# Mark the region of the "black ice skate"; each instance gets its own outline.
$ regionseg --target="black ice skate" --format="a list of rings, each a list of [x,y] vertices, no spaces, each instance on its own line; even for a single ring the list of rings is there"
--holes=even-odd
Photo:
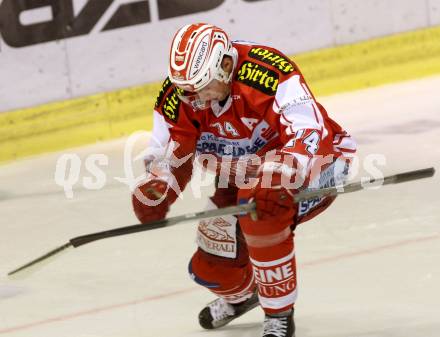
[[[259,305],[258,298],[258,294],[255,292],[252,297],[242,303],[238,304],[230,304],[226,302],[223,298],[219,298],[208,304],[199,314],[199,322],[202,327],[206,329],[215,329],[223,326],[247,312],[251,310]]]
[[[263,325],[263,333],[262,337],[295,337],[295,326],[293,316],[294,312],[292,311],[285,315],[277,317],[273,316],[266,315]]]

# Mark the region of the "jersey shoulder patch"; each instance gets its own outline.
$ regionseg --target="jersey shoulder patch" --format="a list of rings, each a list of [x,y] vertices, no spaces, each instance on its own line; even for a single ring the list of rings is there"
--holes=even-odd
[[[284,74],[288,74],[294,71],[295,68],[291,61],[285,56],[272,50],[267,49],[263,47],[254,47],[249,50],[248,55],[251,58],[258,60],[279,70]]]
[[[158,108],[162,101],[169,88],[172,86],[172,82],[170,81],[169,77],[167,77],[162,84],[161,88],[155,102],[155,107]]]
[[[241,65],[236,75],[236,80],[243,83],[248,86],[252,87],[269,96],[274,96],[276,93],[279,81],[279,76],[277,72],[269,69],[259,64],[249,61],[244,61]]]
[[[175,87],[174,90],[168,91],[170,92],[166,95],[164,100],[162,104],[161,110],[164,116],[173,122],[177,122],[178,121],[179,113],[179,109],[181,104],[181,100],[179,99],[177,90]]]
[[[177,122],[179,115],[179,110],[181,102],[178,96],[178,90],[175,86],[173,89],[169,89],[172,87],[172,83],[167,76],[163,83],[160,91],[156,99],[155,108],[161,111],[164,116],[169,120],[173,122]]]

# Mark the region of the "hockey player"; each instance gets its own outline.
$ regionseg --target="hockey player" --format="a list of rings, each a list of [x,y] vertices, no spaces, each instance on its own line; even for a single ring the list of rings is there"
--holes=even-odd
[[[339,125],[328,117],[326,110],[316,101],[296,64],[275,48],[246,42],[231,41],[223,30],[212,25],[200,23],[185,26],[177,31],[172,42],[168,72],[154,108],[154,123],[151,148],[173,148],[166,164],[155,170],[151,164],[153,157],[145,159],[150,172],[147,181],[137,188],[132,198],[135,214],[142,223],[164,218],[173,203],[190,179],[194,160],[198,158],[216,159],[214,165],[206,165],[217,174],[215,194],[208,200],[207,209],[229,206],[242,202],[256,201],[256,215],[230,216],[200,221],[197,236],[198,249],[189,262],[189,272],[192,279],[216,295],[217,299],[206,306],[199,314],[199,322],[204,329],[214,329],[223,326],[256,306],[261,306],[265,313],[262,337],[293,337],[295,332],[293,316],[297,290],[297,283],[294,241],[294,230],[297,225],[315,216],[329,206],[335,197],[318,198],[295,204],[292,197],[299,189],[324,187],[342,183],[347,175],[351,157],[355,151],[355,143]],[[292,177],[304,183],[300,186],[294,186]]]

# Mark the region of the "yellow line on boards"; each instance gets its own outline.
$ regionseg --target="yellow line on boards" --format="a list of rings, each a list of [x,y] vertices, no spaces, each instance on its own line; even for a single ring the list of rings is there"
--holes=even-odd
[[[124,136],[136,130],[150,130],[152,126],[152,110],[161,83],[150,83],[141,86],[64,101],[46,104],[39,106],[0,114],[0,162],[13,160],[31,155],[60,150]],[[433,27],[348,45],[314,51],[293,56],[316,96],[328,95],[423,77],[440,73],[440,27]]]

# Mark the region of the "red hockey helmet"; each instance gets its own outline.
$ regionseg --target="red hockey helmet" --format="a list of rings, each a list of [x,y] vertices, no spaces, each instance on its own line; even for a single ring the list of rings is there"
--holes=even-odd
[[[187,25],[178,30],[173,39],[170,54],[168,73],[170,80],[177,86],[183,90],[193,92],[201,90],[214,79],[228,83],[232,77],[232,72],[228,75],[221,67],[222,60],[225,55],[232,57],[235,66],[237,58],[237,52],[233,46],[226,33],[221,29],[213,25],[202,23]]]

